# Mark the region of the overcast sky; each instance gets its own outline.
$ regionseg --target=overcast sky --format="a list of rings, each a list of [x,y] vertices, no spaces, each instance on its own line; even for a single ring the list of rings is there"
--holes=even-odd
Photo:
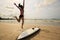
[[[60,19],[60,0],[25,0],[25,10],[24,8],[25,12],[24,11],[25,18],[34,19],[49,19],[53,18]],[[17,16],[18,18],[19,14],[19,9],[15,7],[13,3],[14,3],[14,2],[18,4],[19,3],[23,4],[22,3],[23,0],[0,0],[0,17],[10,17]]]

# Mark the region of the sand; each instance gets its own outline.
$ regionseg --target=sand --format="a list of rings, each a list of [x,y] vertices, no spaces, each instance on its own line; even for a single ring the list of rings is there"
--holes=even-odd
[[[41,25],[37,24],[38,25],[32,24],[24,24],[24,29],[21,29],[21,25],[18,23],[8,23],[0,22],[0,40],[16,40],[16,39],[18,36],[20,34],[25,30],[29,28],[37,27],[41,28],[40,29],[39,33],[36,34],[29,37],[23,40],[60,40],[60,27],[56,26],[45,25]]]

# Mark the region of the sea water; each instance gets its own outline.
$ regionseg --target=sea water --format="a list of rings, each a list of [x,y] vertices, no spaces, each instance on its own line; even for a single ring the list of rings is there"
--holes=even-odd
[[[34,24],[45,25],[51,25],[56,26],[60,26],[60,20],[24,20],[24,23],[27,24]],[[12,23],[19,23],[15,20],[0,20],[0,22]]]

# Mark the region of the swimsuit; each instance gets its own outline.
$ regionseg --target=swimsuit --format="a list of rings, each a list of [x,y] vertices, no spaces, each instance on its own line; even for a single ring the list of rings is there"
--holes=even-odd
[[[18,16],[21,18],[24,16],[22,15]]]

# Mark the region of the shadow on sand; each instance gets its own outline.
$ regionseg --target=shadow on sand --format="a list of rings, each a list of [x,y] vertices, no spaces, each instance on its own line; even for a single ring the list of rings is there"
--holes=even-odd
[[[41,30],[40,28],[37,32],[23,39],[19,39],[22,40],[30,40],[38,34],[39,34]]]

